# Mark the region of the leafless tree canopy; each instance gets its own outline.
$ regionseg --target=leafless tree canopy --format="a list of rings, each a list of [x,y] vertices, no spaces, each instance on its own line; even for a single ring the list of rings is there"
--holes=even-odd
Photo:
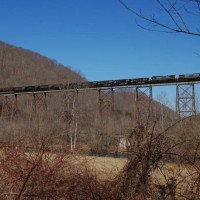
[[[117,0],[130,12],[136,16],[138,26],[142,28],[150,31],[154,31],[172,33],[183,33],[189,35],[200,36],[200,26],[198,21],[200,18],[200,0],[160,0],[146,1],[151,9],[150,13],[144,11],[144,8],[136,6],[136,1],[132,0],[128,1],[129,0]],[[152,6],[155,4],[155,11]]]

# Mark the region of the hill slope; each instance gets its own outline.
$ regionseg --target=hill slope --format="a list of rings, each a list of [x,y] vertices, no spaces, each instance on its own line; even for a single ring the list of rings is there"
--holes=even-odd
[[[43,56],[37,53],[10,45],[0,41],[0,87],[20,86],[25,85],[51,84],[55,83],[70,82],[75,82],[85,79],[78,74],[70,69],[70,68],[60,64],[53,60]]]
[[[18,98],[17,107],[17,111],[13,110],[11,104],[6,114],[3,108],[3,100],[0,99],[0,138],[10,142],[11,138],[16,139],[16,136],[20,138],[30,135],[39,143],[41,136],[53,136],[51,143],[53,145],[57,142],[53,139],[57,136],[59,147],[62,142],[66,142],[67,146],[70,144],[70,150],[72,151],[79,145],[81,146],[86,145],[88,150],[92,153],[101,155],[112,151],[118,145],[118,141],[121,136],[129,137],[133,133],[134,127],[140,124],[147,125],[157,122],[158,129],[162,129],[168,126],[173,121],[175,112],[163,105],[154,101],[150,104],[148,96],[143,96],[141,102],[136,106],[134,90],[116,89],[114,96],[114,106],[110,104],[112,96],[108,91],[102,91],[101,95],[102,99],[99,99],[99,92],[96,90],[80,91],[77,98],[76,94],[72,92],[67,93],[49,93],[47,96],[47,107],[40,96],[37,103],[32,95],[22,95]],[[0,88],[7,87],[30,85],[48,84],[65,83],[69,82],[86,81],[79,74],[53,60],[49,59],[34,52],[20,48],[1,42],[0,43]],[[12,118],[13,115],[15,120],[11,122],[5,120]]]

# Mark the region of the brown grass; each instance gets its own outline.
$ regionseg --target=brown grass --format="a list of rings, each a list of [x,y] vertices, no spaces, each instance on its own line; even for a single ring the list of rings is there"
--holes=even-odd
[[[118,158],[106,157],[88,156],[84,156],[74,155],[74,157],[73,158],[76,163],[83,166],[86,166],[96,174],[100,179],[105,180],[110,180],[114,178],[123,168],[127,162],[127,159],[125,158]]]
[[[169,139],[162,136],[147,132],[143,129],[140,130],[130,143],[129,154],[129,159],[121,158],[86,156],[68,152],[53,153],[49,151],[49,140],[46,138],[38,144],[31,150],[25,148],[26,140],[24,140],[24,148],[15,148],[15,146],[7,146],[2,142],[0,145],[0,198],[7,199],[44,199],[103,200],[144,200],[148,199],[169,200],[183,199],[188,200],[197,200],[200,196],[199,187],[200,189],[200,164],[193,158],[198,158],[196,152],[194,157],[184,152],[180,152],[176,144],[169,143]],[[171,159],[171,155],[175,155],[174,162],[164,162],[163,160]]]

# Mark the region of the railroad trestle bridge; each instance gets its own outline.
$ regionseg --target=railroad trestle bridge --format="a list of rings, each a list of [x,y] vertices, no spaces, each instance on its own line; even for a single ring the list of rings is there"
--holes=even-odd
[[[195,85],[200,84],[200,77],[194,78],[178,80],[164,80],[156,81],[149,83],[141,81],[137,82],[127,82],[126,79],[121,80],[92,82],[76,83],[61,84],[47,85],[27,86],[21,87],[14,87],[4,88],[0,89],[1,107],[1,117],[8,116],[11,118],[13,118],[18,109],[19,96],[27,95],[31,96],[30,100],[31,110],[31,117],[39,110],[47,111],[48,105],[48,97],[53,93],[64,93],[64,97],[67,104],[68,109],[78,104],[78,100],[80,93],[90,90],[97,92],[97,100],[98,110],[100,113],[106,110],[113,110],[115,98],[114,97],[115,92],[119,89],[128,88],[134,90],[134,98],[132,102],[137,105],[142,100],[142,96],[146,96],[151,101],[152,99],[153,87],[163,86],[167,86],[172,85],[176,87],[176,110],[177,114],[181,117],[195,115],[197,111],[196,109],[195,94]]]

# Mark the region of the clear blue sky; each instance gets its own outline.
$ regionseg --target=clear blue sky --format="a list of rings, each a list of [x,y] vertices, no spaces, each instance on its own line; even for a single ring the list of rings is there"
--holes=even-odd
[[[134,16],[121,6],[117,0],[0,0],[0,40],[4,41],[11,44],[38,52],[43,55],[52,58],[65,65],[71,66],[72,69],[79,71],[89,80],[119,79],[123,78],[142,77],[150,77],[153,75],[161,75],[200,72],[200,56],[197,56],[194,52],[200,53],[200,37],[185,36],[180,34],[167,34],[155,32],[149,32],[141,29],[136,25]],[[146,9],[150,8],[148,4],[142,4],[146,1],[136,1]]]

